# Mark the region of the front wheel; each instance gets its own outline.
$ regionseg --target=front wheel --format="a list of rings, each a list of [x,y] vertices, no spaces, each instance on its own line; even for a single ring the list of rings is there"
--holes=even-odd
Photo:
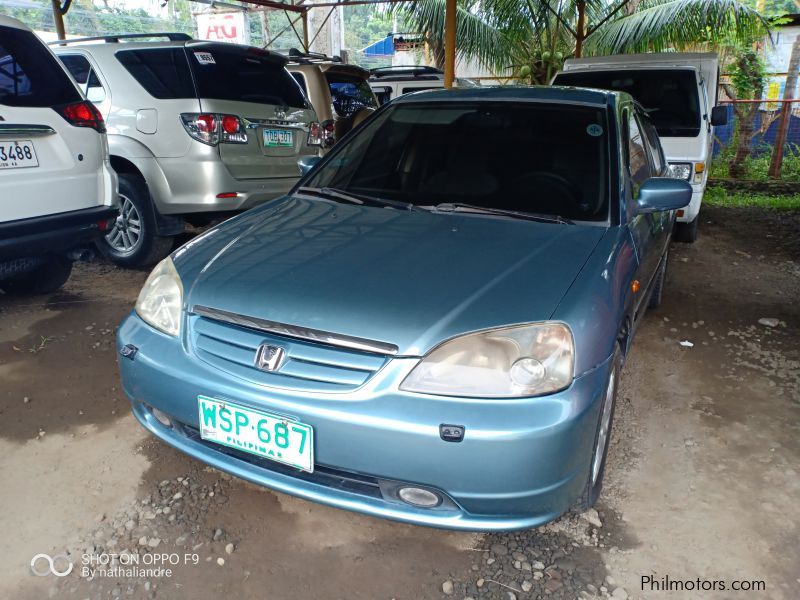
[[[61,288],[68,279],[72,270],[72,262],[64,257],[51,257],[34,269],[6,280],[0,281],[0,288],[8,294],[19,295],[30,295],[51,293]]]
[[[579,510],[585,511],[594,506],[600,495],[602,488],[616,401],[618,383],[621,366],[621,352],[619,346],[617,346],[612,362],[603,396],[588,477],[584,493],[579,503]]]
[[[146,184],[141,177],[121,172],[119,176],[119,190],[120,212],[111,231],[98,241],[98,247],[102,254],[119,266],[133,268],[150,265],[165,257],[172,249],[173,237],[158,236],[154,217]]]
[[[680,242],[687,243],[691,243],[695,242],[698,236],[699,215],[689,222],[678,222],[675,224],[674,235],[674,239]]]

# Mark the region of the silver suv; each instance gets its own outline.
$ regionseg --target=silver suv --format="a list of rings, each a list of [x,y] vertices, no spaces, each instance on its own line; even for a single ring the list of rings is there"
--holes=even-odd
[[[150,264],[169,254],[174,236],[184,231],[186,221],[198,224],[209,220],[209,213],[240,211],[279,196],[289,190],[299,177],[298,156],[318,154],[322,134],[315,114],[296,81],[285,70],[286,59],[279,54],[247,46],[191,40],[186,34],[132,34],[56,42],[54,51],[105,118],[112,164],[119,176],[121,212],[113,230],[101,241],[100,250],[119,265],[133,267]]]
[[[339,57],[329,57],[321,54],[303,53],[293,48],[286,52],[289,62],[286,68],[302,87],[318,116],[325,136],[323,152],[371,115],[378,107],[377,98],[367,82],[370,72],[356,65],[343,63]]]

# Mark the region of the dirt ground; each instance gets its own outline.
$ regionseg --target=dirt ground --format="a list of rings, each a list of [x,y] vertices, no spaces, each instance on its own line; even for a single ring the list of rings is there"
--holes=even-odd
[[[795,600],[800,594],[800,552],[797,504],[800,488],[800,214],[705,209],[700,238],[695,245],[674,245],[664,306],[646,316],[624,371],[604,492],[596,513],[566,517],[538,530],[499,535],[462,534],[403,525],[323,507],[252,486],[212,470],[151,438],[135,421],[120,390],[113,342],[116,326],[132,306],[146,274],[97,263],[79,265],[63,292],[25,300],[0,297],[0,598],[341,598],[345,599],[486,598],[755,598]],[[38,553],[68,554],[74,570],[64,577],[32,575],[31,560]],[[115,555],[129,569],[132,555],[148,573],[102,571],[86,561]],[[714,586],[716,591],[656,591],[643,577],[663,584],[666,577],[685,586]],[[60,572],[70,564],[63,557],[54,563]],[[732,591],[733,582],[740,582],[751,591]],[[48,563],[40,558],[35,568],[46,571]]]

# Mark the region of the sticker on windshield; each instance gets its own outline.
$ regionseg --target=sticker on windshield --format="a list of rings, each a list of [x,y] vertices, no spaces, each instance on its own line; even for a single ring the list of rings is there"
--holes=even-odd
[[[198,62],[199,63],[205,65],[212,64],[216,64],[214,58],[212,54],[208,52],[194,52],[194,55]]]
[[[587,126],[586,131],[590,136],[597,137],[601,136],[603,133],[603,129],[600,125],[596,124],[591,124]]]

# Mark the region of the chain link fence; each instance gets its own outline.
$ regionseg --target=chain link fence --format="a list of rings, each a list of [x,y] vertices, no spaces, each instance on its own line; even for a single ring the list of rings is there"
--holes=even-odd
[[[778,135],[784,105],[789,105],[789,119],[784,146],[783,160],[781,166],[781,178],[788,181],[800,181],[800,99],[787,101],[777,99],[755,100],[734,100],[727,98],[721,89],[719,104],[727,107],[728,115],[728,124],[715,128],[713,153],[714,155],[711,177],[728,178],[734,176],[742,179],[763,180],[768,179],[768,171]],[[735,160],[739,165],[731,174],[731,166]]]

